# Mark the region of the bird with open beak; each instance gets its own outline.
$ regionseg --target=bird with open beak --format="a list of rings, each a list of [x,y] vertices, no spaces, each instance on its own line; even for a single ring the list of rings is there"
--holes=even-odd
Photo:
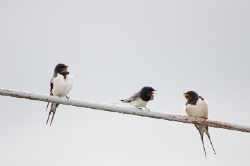
[[[187,100],[186,105],[184,108],[184,109],[186,113],[189,117],[195,117],[207,119],[208,115],[208,105],[206,101],[200,96],[195,92],[193,91],[189,91],[183,94],[186,99]],[[205,154],[205,158],[206,156],[206,152],[204,144],[203,137],[204,132],[205,132],[209,139],[214,152],[216,154],[215,150],[214,150],[213,146],[208,130],[208,126],[202,125],[195,125],[195,126],[199,132],[203,146],[203,147]]]
[[[65,97],[65,95],[68,99],[67,95],[72,88],[73,86],[74,77],[71,75],[69,73],[67,69],[69,67],[64,64],[60,63],[55,67],[53,75],[50,82],[50,95],[52,96]],[[46,124],[47,124],[51,113],[53,113],[50,125],[51,125],[54,117],[54,115],[59,104],[55,103],[52,103]],[[48,102],[46,109],[47,110],[49,104]]]
[[[150,110],[145,107],[149,101],[154,99],[154,95],[153,95],[156,90],[151,87],[146,86],[144,87],[138,92],[133,95],[129,98],[124,100],[120,100],[125,103],[131,103],[129,104],[137,108],[142,109],[140,108],[145,108],[148,110]]]

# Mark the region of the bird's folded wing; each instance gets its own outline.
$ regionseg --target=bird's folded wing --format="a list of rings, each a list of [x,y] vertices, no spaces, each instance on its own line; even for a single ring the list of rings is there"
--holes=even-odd
[[[138,92],[134,94],[129,98],[125,100],[122,101],[124,102],[130,102],[134,100],[138,97],[140,96],[141,91]]]
[[[52,92],[53,86],[53,75],[50,81],[50,95],[53,96]]]

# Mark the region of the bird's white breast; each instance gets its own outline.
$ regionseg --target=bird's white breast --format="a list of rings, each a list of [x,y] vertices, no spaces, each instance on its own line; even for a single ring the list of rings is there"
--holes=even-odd
[[[191,105],[189,104],[186,106],[184,108],[185,111],[188,116],[195,117],[207,118],[208,114],[208,105],[206,101],[204,100],[198,99],[198,100],[196,104],[197,105]]]
[[[146,106],[148,102],[147,100],[147,102],[143,101],[140,97],[137,97],[136,99],[130,102],[131,105],[138,108],[145,107],[146,107]]]
[[[56,78],[55,76],[52,80],[53,84],[53,87],[52,92],[53,96],[65,97],[69,92],[72,88],[73,86],[73,82],[74,78],[71,74],[67,75],[66,79],[63,78],[65,77],[60,74],[58,74]]]

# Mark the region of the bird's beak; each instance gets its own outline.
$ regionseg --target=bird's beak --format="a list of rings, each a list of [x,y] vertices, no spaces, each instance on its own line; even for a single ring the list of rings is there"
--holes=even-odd
[[[184,93],[185,98],[186,97],[189,97],[190,95],[186,93]]]

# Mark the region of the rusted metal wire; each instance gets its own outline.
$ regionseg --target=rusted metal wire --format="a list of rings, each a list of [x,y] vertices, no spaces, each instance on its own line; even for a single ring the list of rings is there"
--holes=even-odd
[[[31,100],[35,100],[47,102],[52,102],[60,104],[76,106],[77,107],[82,107],[101,110],[120,113],[140,116],[158,119],[160,119],[185,123],[197,124],[206,125],[217,128],[221,128],[231,130],[235,130],[243,132],[250,132],[250,127],[238,124],[229,123],[225,122],[221,122],[212,120],[205,120],[201,118],[197,118],[177,115],[168,114],[159,112],[155,112],[146,110],[141,110],[136,108],[130,107],[126,107],[118,105],[112,104],[99,103],[90,101],[74,99],[72,98],[66,99],[68,98],[61,98],[59,97],[33,93],[29,92],[6,89],[0,88],[0,95],[5,96],[15,97],[18,98],[23,98]]]

